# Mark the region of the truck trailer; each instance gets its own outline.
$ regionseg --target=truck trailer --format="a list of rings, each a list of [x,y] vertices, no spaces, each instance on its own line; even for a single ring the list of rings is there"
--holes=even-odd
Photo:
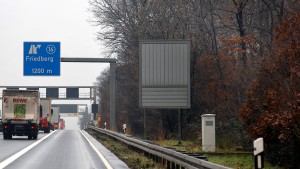
[[[59,107],[52,107],[53,113],[51,119],[51,121],[54,127],[54,129],[59,129],[59,123],[60,115],[60,111]]]
[[[39,117],[41,109],[40,104],[40,96],[39,91],[31,90],[3,90],[2,103],[2,113],[3,139],[12,139],[12,136],[28,136],[28,139],[37,139],[38,135]]]
[[[40,130],[44,131],[44,133],[50,133],[50,129],[52,128],[51,119],[51,99],[47,98],[42,98],[44,99],[40,99],[41,107],[42,105],[42,110],[40,114],[40,118],[39,129]]]

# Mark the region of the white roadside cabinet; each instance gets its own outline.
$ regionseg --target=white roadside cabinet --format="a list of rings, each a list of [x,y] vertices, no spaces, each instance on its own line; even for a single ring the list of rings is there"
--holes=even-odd
[[[215,152],[216,143],[215,138],[215,114],[204,114],[200,117],[202,117],[202,150],[205,152]]]

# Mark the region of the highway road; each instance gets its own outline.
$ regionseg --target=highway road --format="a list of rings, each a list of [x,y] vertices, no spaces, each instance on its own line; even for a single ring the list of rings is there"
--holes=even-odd
[[[2,132],[0,135],[0,168],[11,169],[16,169],[18,168],[27,169],[95,169],[128,168],[126,164],[118,159],[116,156],[109,151],[93,138],[84,131],[78,130],[58,130],[47,134],[40,132],[37,140],[28,140],[27,137],[15,137],[11,140],[3,140]]]

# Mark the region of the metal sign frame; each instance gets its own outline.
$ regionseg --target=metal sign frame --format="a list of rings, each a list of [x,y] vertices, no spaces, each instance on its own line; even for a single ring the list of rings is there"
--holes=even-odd
[[[61,58],[61,62],[79,62],[84,63],[82,62],[100,63],[110,63],[110,102],[110,129],[116,131],[116,123],[115,103],[115,81],[115,77],[116,61],[118,61],[114,58]]]

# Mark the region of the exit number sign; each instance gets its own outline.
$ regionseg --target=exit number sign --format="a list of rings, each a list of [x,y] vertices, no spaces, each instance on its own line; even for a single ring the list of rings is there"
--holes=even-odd
[[[23,53],[24,59],[23,57],[24,65],[24,76],[60,76],[60,42],[24,42],[24,49]]]

